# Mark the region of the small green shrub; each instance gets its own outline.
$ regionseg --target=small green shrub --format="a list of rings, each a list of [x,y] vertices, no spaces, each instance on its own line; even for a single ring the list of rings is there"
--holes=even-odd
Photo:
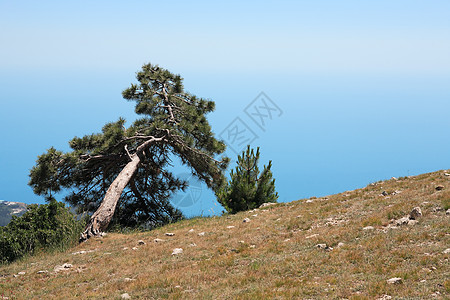
[[[82,222],[76,220],[75,217],[64,204],[52,199],[49,204],[39,205],[29,205],[26,213],[20,217],[14,217],[8,225],[4,227],[0,227],[0,263],[7,263],[29,254],[31,255],[37,251],[53,249],[56,250],[63,250],[77,243],[80,234],[83,228]]]
[[[256,153],[248,146],[246,150],[238,158],[238,163],[235,172],[231,171],[231,181],[216,192],[218,202],[225,208],[227,212],[233,214],[242,211],[253,209],[258,207],[262,204],[268,202],[276,202],[278,195],[275,191],[275,180],[273,179],[271,169],[272,163],[270,160],[268,166],[264,166],[263,170],[260,174],[258,167],[260,153],[258,147]]]

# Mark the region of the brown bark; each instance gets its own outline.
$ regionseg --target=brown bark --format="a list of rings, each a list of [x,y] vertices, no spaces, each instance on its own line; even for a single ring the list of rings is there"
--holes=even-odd
[[[137,148],[136,153],[130,156],[130,162],[126,165],[113,182],[108,189],[102,201],[100,206],[97,210],[91,217],[84,231],[80,237],[80,243],[92,237],[101,235],[107,228],[114,214],[117,203],[123,191],[138,168],[144,150],[154,143],[162,140],[164,138],[156,138],[152,137]]]

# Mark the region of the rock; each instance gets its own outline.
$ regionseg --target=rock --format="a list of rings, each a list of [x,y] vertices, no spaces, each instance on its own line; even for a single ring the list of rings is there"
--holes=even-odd
[[[388,295],[384,295],[376,299],[379,300],[388,300],[392,299],[392,296]]]
[[[319,236],[319,234],[312,234],[314,235],[307,236],[306,239],[309,239],[314,238]]]
[[[415,220],[420,217],[422,216],[422,212],[420,207],[416,207],[410,212],[409,217],[411,220]]]
[[[55,266],[54,271],[55,272],[66,271],[72,268],[73,266],[72,264],[64,263],[63,265],[59,265]]]
[[[247,223],[251,221],[249,218],[246,218],[242,221],[245,223]]]
[[[310,199],[309,199],[304,202],[306,203],[313,203],[314,201]]]
[[[445,254],[449,254],[450,252],[450,248],[445,249],[442,253]]]
[[[399,178],[393,177],[390,179],[397,181],[398,179]]]
[[[418,222],[419,221],[410,219],[407,224],[407,225],[412,226],[417,224]]]
[[[364,230],[372,230],[376,229],[372,226],[367,226],[362,229]]]
[[[125,294],[121,294],[121,299],[131,299],[131,296],[127,293],[123,293]]]
[[[252,217],[257,217],[259,215],[257,214],[253,214]]]
[[[188,246],[192,247],[196,247],[197,245],[194,243],[192,243]]]
[[[41,270],[36,272],[38,273],[36,274],[45,274],[49,272],[46,270]]]
[[[343,247],[345,244],[343,242],[339,242],[337,245],[337,248]]]
[[[263,203],[262,206],[261,204],[259,208],[262,208],[274,205],[277,203],[269,202],[267,203]]]
[[[444,173],[444,176],[450,177],[450,173]]]
[[[142,240],[140,240],[136,243],[138,243],[138,245],[145,245],[146,243]]]
[[[231,229],[236,227],[235,226],[227,226],[227,229]]]
[[[128,250],[130,248],[127,247],[125,247],[121,250]]]
[[[398,226],[407,225],[409,222],[410,221],[409,216],[407,217],[403,217],[395,221],[395,225]]]
[[[165,233],[166,236],[173,236],[176,234],[172,233]]]
[[[450,215],[450,209],[447,209],[446,211],[446,215]]]
[[[388,284],[402,284],[403,282],[404,281],[400,278],[396,277],[389,279],[387,281]]]
[[[25,275],[26,273],[22,271],[23,272],[18,272],[18,275]]]
[[[195,231],[194,229],[191,229],[187,232],[191,233]]]
[[[162,239],[157,238],[153,240],[155,241],[153,242],[159,243],[160,242],[164,242],[164,240]]]
[[[132,250],[138,250],[138,248],[137,247],[133,247]]]
[[[444,186],[440,185],[439,185],[435,187],[436,191],[440,191],[444,189]]]
[[[183,249],[181,248],[176,248],[174,249],[173,250],[172,255],[178,255],[183,253]]]
[[[197,236],[205,236],[205,232],[201,232],[197,234],[199,235]]]
[[[385,191],[384,191],[380,194],[383,196],[388,196],[389,194]]]
[[[317,244],[316,247],[320,249],[322,249],[328,251],[332,251],[333,249],[333,248],[328,246],[325,244]]]
[[[135,279],[129,278],[124,278],[124,281],[127,282],[135,281]]]
[[[248,247],[252,249],[256,248],[256,245],[253,244]]]

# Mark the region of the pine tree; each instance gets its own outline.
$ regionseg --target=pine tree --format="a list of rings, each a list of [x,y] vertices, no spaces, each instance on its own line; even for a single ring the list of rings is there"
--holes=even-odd
[[[144,221],[153,226],[179,219],[182,214],[169,203],[170,197],[175,191],[186,188],[186,182],[175,177],[168,169],[171,164],[173,156],[179,157],[182,163],[190,168],[193,174],[214,190],[225,182],[223,174],[228,162],[226,157],[219,161],[213,158],[225,150],[225,144],[215,139],[205,115],[214,110],[214,102],[197,97],[184,91],[182,78],[156,65],[145,64],[136,76],[138,83],[132,85],[121,93],[126,100],[136,101],[135,112],[142,117],[136,120],[130,127],[126,128],[124,119],[106,124],[100,133],[76,137],[69,142],[72,152],[64,153],[51,148],[38,158],[36,166],[30,171],[30,184],[36,194],[51,197],[52,193],[66,190],[70,193],[65,197],[65,201],[84,210],[94,212],[85,230],[80,238],[81,241],[100,234],[107,229],[117,208],[118,213],[114,219],[119,223],[130,225]]]
[[[231,179],[228,184],[217,190],[216,195],[219,203],[230,213],[235,213],[256,208],[262,204],[268,202],[276,202],[278,195],[275,191],[275,179],[272,179],[272,174],[271,170],[272,160],[266,165],[260,175],[258,165],[260,155],[259,146],[256,152],[248,146],[246,151],[242,152],[238,159],[237,165],[235,171],[231,171]]]

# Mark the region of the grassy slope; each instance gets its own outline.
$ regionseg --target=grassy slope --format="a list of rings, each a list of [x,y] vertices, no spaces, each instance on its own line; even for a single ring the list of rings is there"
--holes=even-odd
[[[398,298],[418,299],[429,298],[434,294],[439,298],[450,297],[450,272],[449,255],[442,252],[450,246],[450,216],[444,211],[450,207],[450,178],[440,171],[415,177],[380,182],[361,189],[321,198],[297,201],[230,216],[187,220],[150,232],[126,234],[109,234],[105,237],[91,240],[64,253],[42,254],[0,268],[0,293],[12,299],[58,299],[81,298],[120,299],[121,293],[128,293],[133,299],[184,298],[221,299],[289,298],[312,299],[324,298],[375,299],[385,294]],[[416,225],[385,229],[391,219],[405,216],[416,206],[421,207],[423,214]],[[52,272],[54,267],[64,263],[73,264],[73,268],[57,273]],[[387,284],[386,280],[393,277],[401,277],[404,283],[397,285]],[[328,252],[315,246],[320,242],[335,248]],[[171,255],[173,248],[183,248],[184,252],[176,257]],[[70,253],[82,250],[96,250],[89,253],[74,255]],[[400,193],[382,197],[382,191]],[[446,189],[436,192],[436,185],[443,185]],[[49,270],[48,274],[36,274],[40,270]],[[154,243],[154,238],[162,238],[164,242]],[[166,232],[176,233],[173,237],[164,236]],[[137,245],[137,240],[144,240],[146,245]],[[27,274],[16,277],[12,276],[22,271]],[[373,226],[374,230],[362,230],[367,226]],[[247,223],[242,223],[245,217],[252,219]]]

